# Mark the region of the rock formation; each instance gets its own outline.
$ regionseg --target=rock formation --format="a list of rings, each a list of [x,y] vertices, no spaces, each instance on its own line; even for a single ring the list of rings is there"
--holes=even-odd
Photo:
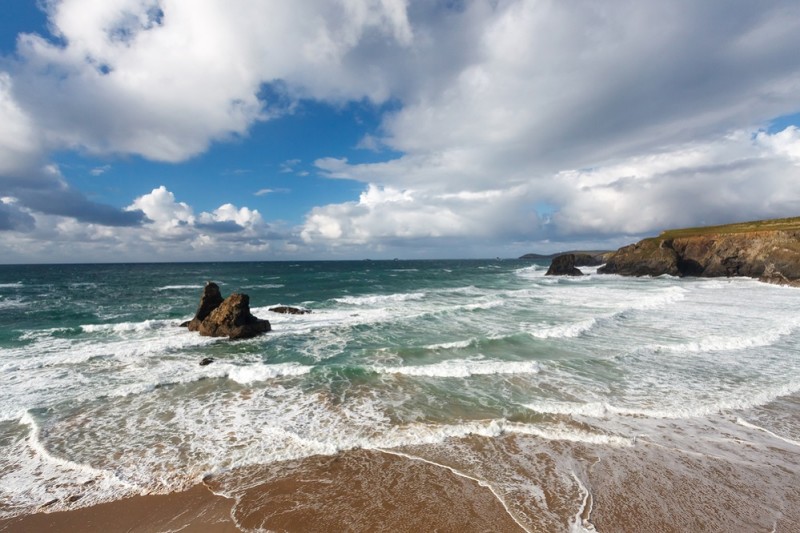
[[[193,319],[187,323],[181,324],[183,326],[188,326],[190,331],[198,331],[202,321],[210,315],[212,311],[218,307],[224,301],[219,288],[217,284],[209,281],[205,285],[198,308]]]
[[[743,276],[757,278],[773,283],[794,284],[800,279],[800,230],[788,229],[742,231],[732,229],[727,231],[723,225],[717,232],[715,228],[695,234],[679,230],[663,233],[658,237],[643,240],[635,244],[621,248],[609,258],[605,266],[600,268],[598,272],[634,276],[670,274],[676,276],[721,277]],[[768,225],[762,222],[759,227]]]
[[[582,276],[583,274],[579,269],[575,267],[575,254],[564,254],[554,258],[548,270],[545,275],[548,276],[559,275],[578,276]]]
[[[203,336],[226,337],[233,339],[249,338],[271,330],[270,323],[266,320],[259,319],[251,314],[249,306],[249,297],[245,294],[235,293],[223,300],[217,285],[209,281],[205,287],[201,300],[194,318],[186,324],[190,331],[197,331]]]

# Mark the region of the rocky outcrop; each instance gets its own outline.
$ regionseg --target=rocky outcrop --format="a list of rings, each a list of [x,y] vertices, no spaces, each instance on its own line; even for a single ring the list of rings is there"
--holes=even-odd
[[[800,279],[800,231],[794,230],[788,231],[776,230],[772,231],[753,231],[726,233],[709,233],[672,237],[668,231],[660,237],[647,239],[620,249],[610,257],[605,266],[600,268],[597,272],[634,276],[670,274],[675,276],[728,277],[741,276],[758,278],[771,282],[792,284]]]
[[[198,331],[201,335],[234,339],[249,338],[271,330],[270,323],[266,320],[259,319],[251,314],[248,295],[235,293],[223,300],[218,286],[212,282],[208,282],[205,287],[195,317],[185,325],[192,331]]]
[[[581,276],[584,274],[575,266],[576,254],[564,254],[554,258],[548,270],[545,275],[548,276],[561,276],[565,275],[570,276]]]
[[[604,266],[598,269],[598,273],[608,273],[629,276],[658,276],[664,274],[676,276],[680,275],[680,270],[678,266],[679,260],[677,253],[670,245],[656,239],[646,239],[637,243],[623,247],[610,257]]]
[[[249,306],[249,298],[247,294],[234,293],[227,298],[201,322],[198,330],[201,335],[216,337],[228,337],[232,339],[249,338],[270,331],[270,323],[266,320],[258,319],[251,314]]]
[[[279,305],[280,306],[269,307],[268,311],[277,313],[286,314],[292,314],[297,315],[308,314],[312,312],[310,309],[305,308],[301,308],[289,306]]]
[[[222,304],[224,300],[217,284],[209,281],[205,285],[201,299],[193,319],[186,323],[181,324],[181,326],[187,326],[190,331],[198,331],[202,321],[210,315],[212,311]]]

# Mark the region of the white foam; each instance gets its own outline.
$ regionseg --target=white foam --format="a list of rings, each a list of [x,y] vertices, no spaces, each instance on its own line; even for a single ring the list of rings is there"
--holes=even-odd
[[[25,412],[17,422],[29,427],[28,437],[9,444],[0,460],[0,490],[6,510],[0,516],[6,518],[40,509],[44,506],[50,512],[85,506],[141,493],[141,489],[112,472],[57,456],[49,451],[41,439],[41,429],[29,412]],[[81,498],[70,504],[70,499],[77,496]]]
[[[751,423],[737,416],[736,423],[742,426],[750,429],[754,429],[765,433],[777,439],[794,446],[800,447],[800,442],[789,438],[778,435],[771,431],[764,428]]]
[[[621,407],[600,401],[580,402],[539,401],[528,403],[523,406],[539,413],[556,414],[605,418],[612,416],[639,416],[658,419],[688,419],[705,417],[727,411],[739,411],[767,404],[780,397],[789,395],[800,391],[800,383],[782,385],[756,391],[747,391],[739,390],[717,393],[716,397],[701,400],[697,398],[685,397],[676,391],[670,398],[664,398],[659,408],[641,407]]]
[[[227,374],[228,378],[242,384],[249,384],[255,382],[265,381],[279,377],[292,376],[298,376],[308,374],[315,367],[293,363],[286,363],[284,364],[258,364],[243,366],[235,366],[229,370]]]
[[[118,333],[129,332],[137,332],[161,329],[168,327],[176,327],[178,322],[171,320],[146,320],[141,322],[128,322],[108,324],[89,324],[80,326],[85,333],[112,332]]]
[[[442,343],[438,343],[425,346],[426,349],[433,350],[443,350],[456,349],[467,348],[475,343],[475,339],[470,339],[466,340]]]
[[[30,304],[18,299],[5,299],[0,295],[0,309],[12,309],[17,308],[28,307]]]
[[[539,365],[535,362],[517,362],[478,360],[448,360],[435,364],[411,366],[374,366],[370,368],[381,373],[406,375],[411,376],[444,377],[451,377],[464,378],[477,375],[515,374],[534,374],[540,371]]]
[[[153,291],[160,291],[181,290],[189,290],[202,289],[204,285],[169,285],[161,287],[155,288],[154,287]]]
[[[590,318],[576,322],[552,326],[542,327],[529,333],[533,336],[542,339],[555,338],[572,338],[577,337],[595,327],[598,319]]]
[[[670,345],[657,345],[651,347],[656,350],[680,353],[698,353],[739,350],[757,347],[770,346],[794,332],[799,327],[798,322],[785,324],[780,327],[750,336],[737,336],[733,335],[717,336],[710,336],[694,341]]]
[[[334,298],[334,301],[350,305],[361,306],[376,305],[414,300],[421,300],[427,295],[423,292],[415,292],[411,293],[400,293],[383,295],[351,296],[338,298]]]
[[[12,283],[0,283],[0,288],[20,288],[24,286],[22,282],[16,282]]]

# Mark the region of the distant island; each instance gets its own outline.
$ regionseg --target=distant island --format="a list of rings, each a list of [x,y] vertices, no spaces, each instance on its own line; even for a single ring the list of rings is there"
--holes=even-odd
[[[800,217],[755,221],[715,226],[667,230],[658,235],[621,248],[605,257],[605,265],[598,269],[599,273],[633,276],[657,276],[665,274],[676,276],[717,277],[749,277],[772,283],[800,286]]]
[[[529,253],[517,258],[521,260],[530,260],[534,261],[545,260],[551,260],[559,256],[574,255],[576,259],[576,266],[596,266],[605,263],[607,256],[615,252],[606,250],[600,251],[582,251],[571,251],[559,252],[551,254],[545,254]]]

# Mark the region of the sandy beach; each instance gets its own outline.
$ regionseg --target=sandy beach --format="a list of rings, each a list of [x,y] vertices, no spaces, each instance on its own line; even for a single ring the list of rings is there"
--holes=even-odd
[[[388,450],[356,450],[228,472],[211,477],[187,492],[134,498],[63,512],[43,512],[0,522],[0,531],[14,532],[33,531],[189,531],[221,533],[236,531],[438,531],[442,532],[525,531],[538,532],[573,531],[627,532],[736,531],[791,532],[800,519],[800,455],[796,446],[756,428],[744,427],[728,416],[687,423],[660,422],[628,445],[598,446],[519,435],[456,438],[444,444]]]

